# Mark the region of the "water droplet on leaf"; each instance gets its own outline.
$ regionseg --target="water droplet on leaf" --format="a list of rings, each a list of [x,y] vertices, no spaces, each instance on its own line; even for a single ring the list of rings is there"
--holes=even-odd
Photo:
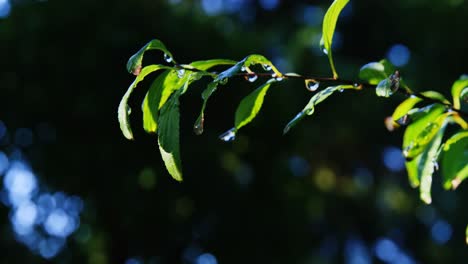
[[[270,71],[272,69],[271,65],[267,64],[264,64],[262,65],[264,70],[266,71]]]
[[[167,63],[171,63],[173,60],[173,59],[169,54],[165,53],[164,55],[164,59]]]
[[[322,51],[324,54],[328,55],[328,50],[325,48],[323,48]]]
[[[314,91],[316,91],[319,87],[320,83],[316,81],[313,79],[306,79],[305,82],[306,89],[313,92]]]
[[[194,133],[197,135],[201,135],[203,133],[204,129],[204,115],[202,112],[199,117],[197,119],[194,125]]]
[[[393,94],[391,87],[391,82],[389,79],[385,79],[381,81],[380,81],[376,88],[376,95],[382,97],[388,97]]]
[[[177,74],[178,78],[183,78],[183,77],[185,73],[185,69],[179,69],[178,71],[177,69]]]
[[[340,91],[339,92],[341,93],[345,90],[342,88],[338,90]]]
[[[242,72],[245,72],[246,71],[246,67],[244,66],[242,66],[241,69]]]
[[[258,77],[255,73],[251,73],[247,75],[246,78],[249,82],[255,82],[258,78]]]
[[[223,141],[228,142],[235,140],[236,132],[235,128],[231,128],[231,129],[227,131],[218,137]]]
[[[277,81],[282,81],[283,79],[283,77],[282,76],[278,76],[276,73],[271,76]]]

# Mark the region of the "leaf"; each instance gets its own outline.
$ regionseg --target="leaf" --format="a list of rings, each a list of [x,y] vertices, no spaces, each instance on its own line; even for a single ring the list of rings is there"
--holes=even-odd
[[[336,79],[339,78],[335,68],[332,56],[332,42],[335,29],[339,14],[349,1],[350,0],[335,0],[329,8],[326,13],[323,21],[322,34],[322,42],[329,59],[330,65],[333,73],[333,77]]]
[[[444,124],[443,126],[438,132],[430,144],[427,149],[422,155],[418,165],[418,169],[420,174],[421,181],[420,192],[420,196],[421,200],[428,204],[432,202],[431,196],[431,192],[432,180],[438,156],[439,148],[441,144],[445,126]]]
[[[444,184],[444,188],[448,189],[452,188],[455,189],[464,179],[468,177],[468,131],[464,130],[457,133],[447,140],[443,148],[442,153],[442,162],[443,166],[442,168]]]
[[[198,61],[192,62],[190,65],[195,68],[201,70],[205,71],[215,66],[222,65],[232,65],[236,64],[236,61],[224,59],[211,59],[213,60]]]
[[[130,124],[129,120],[129,116],[132,111],[128,105],[128,100],[130,96],[137,84],[141,81],[149,74],[160,69],[166,68],[166,66],[160,65],[150,65],[145,67],[141,70],[141,74],[136,77],[134,81],[129,87],[127,91],[122,98],[118,108],[118,118],[121,130],[123,134],[127,139],[131,140],[133,139],[133,135]]]
[[[393,94],[391,87],[391,81],[387,78],[379,82],[376,88],[376,95],[382,97],[388,97]]]
[[[392,64],[386,60],[385,59],[378,62],[371,62],[361,67],[359,74],[359,78],[368,81],[369,84],[375,85],[379,83],[379,82],[393,74],[395,70]]]
[[[255,54],[246,57],[242,60],[237,63],[233,66],[226,70],[220,73],[216,79],[213,81],[217,82],[221,82],[228,78],[232,77],[233,76],[241,71],[243,67],[249,67],[256,64],[260,64],[263,66],[265,65],[271,68],[272,71],[278,76],[282,76],[282,73],[278,71],[276,67],[272,64],[270,60],[261,55]]]
[[[427,123],[423,129],[418,133],[416,137],[412,139],[409,143],[403,150],[403,154],[407,159],[411,159],[417,156],[422,153],[438,132],[442,126],[445,122],[447,115],[441,114],[432,122]]]
[[[148,133],[156,133],[157,129],[157,120],[159,113],[161,96],[164,88],[164,81],[170,72],[169,69],[161,74],[154,80],[149,89],[144,99],[142,104],[143,120],[143,126],[144,130]]]
[[[392,119],[395,121],[399,120],[399,119],[408,114],[408,111],[412,109],[416,104],[422,101],[422,99],[415,96],[411,96],[398,105],[392,115]]]
[[[179,100],[180,92],[176,92],[171,97],[166,104],[162,107],[158,121],[159,121],[158,142],[161,155],[169,174],[177,181],[182,181],[182,175],[180,153],[179,130],[179,121],[180,117],[179,110]]]
[[[463,89],[464,90],[467,86],[468,88],[468,75],[465,75],[465,74],[461,76],[460,77],[457,81],[456,80],[452,86],[451,93],[452,93],[453,101],[454,108],[459,109],[460,109],[461,105],[460,104],[460,97]]]
[[[384,65],[379,62],[371,62],[361,67],[359,74],[359,78],[368,81],[369,84],[375,85],[379,83],[379,82],[387,77],[384,70],[385,70]]]
[[[153,39],[139,50],[138,52],[131,56],[127,63],[127,68],[128,72],[133,74],[135,75],[139,75],[142,67],[142,62],[144,54],[147,50],[160,50],[164,52],[165,56],[166,57],[171,58],[171,61],[175,63],[172,55],[167,49],[164,44],[160,41],[156,39]]]
[[[264,96],[265,96],[272,82],[274,82],[274,79],[271,79],[244,98],[240,103],[236,111],[235,118],[235,129],[237,130],[249,123],[254,119],[260,110],[262,106],[264,100]]]
[[[301,112],[294,117],[285,127],[283,131],[283,134],[285,134],[294,126],[307,115],[311,115],[313,114],[315,110],[315,106],[326,99],[332,94],[336,91],[341,91],[345,89],[352,89],[355,87],[351,85],[339,85],[337,86],[332,86],[318,92],[312,97],[308,103]]]
[[[450,103],[445,97],[445,96],[440,93],[436,91],[430,91],[432,90],[428,91],[421,92],[422,95],[428,98],[439,101],[445,104],[450,104]]]
[[[432,105],[426,113],[407,127],[404,133],[402,149],[408,148],[409,143],[413,141],[426,126],[427,124],[431,123],[446,110],[444,107],[438,104]],[[406,161],[406,165],[408,176],[411,186],[415,187],[419,186],[420,182],[420,177],[419,166],[421,158],[421,154],[412,160]]]

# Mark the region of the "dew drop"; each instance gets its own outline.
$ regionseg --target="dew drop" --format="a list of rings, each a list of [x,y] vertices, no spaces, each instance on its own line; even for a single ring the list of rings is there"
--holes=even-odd
[[[277,81],[282,81],[283,79],[283,77],[282,76],[278,76],[275,72],[275,74],[272,74],[272,77]]]
[[[345,90],[342,88],[338,90],[340,91],[339,92],[341,93]]]
[[[405,115],[403,116],[397,120],[395,122],[400,125],[403,126],[408,125],[410,121],[410,119],[409,115]]]
[[[325,48],[323,48],[322,51],[324,54],[328,55],[328,50]]]
[[[312,92],[317,90],[319,87],[320,83],[316,81],[313,79],[306,79],[305,82],[306,89]]]
[[[169,54],[165,53],[164,55],[164,59],[167,63],[171,63],[173,60],[173,59]]]
[[[196,135],[201,135],[203,133],[204,129],[204,115],[202,112],[196,121],[193,128]]]
[[[241,69],[242,72],[245,72],[246,71],[246,67],[244,66],[242,66]]]
[[[218,137],[223,141],[228,142],[235,140],[236,132],[235,133],[235,128],[231,128],[231,129],[227,131]]]
[[[264,70],[266,71],[270,71],[272,69],[271,65],[265,64],[262,65]]]
[[[185,73],[185,69],[179,69],[178,71],[177,69],[177,74],[178,78],[183,78],[183,77]]]
[[[439,169],[439,165],[437,161],[436,160],[432,160],[432,161],[435,171],[438,171]]]
[[[258,77],[255,73],[251,73],[246,76],[246,77],[249,82],[255,82],[258,78]]]

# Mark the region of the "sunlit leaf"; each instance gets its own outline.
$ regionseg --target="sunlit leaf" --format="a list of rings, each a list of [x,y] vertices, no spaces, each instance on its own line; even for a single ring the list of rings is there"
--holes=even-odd
[[[171,71],[167,70],[159,75],[153,82],[150,87],[144,99],[142,104],[143,120],[143,127],[146,132],[151,133],[156,133],[157,129],[157,120],[159,113],[161,96],[164,88],[164,81],[170,72]]]
[[[441,144],[445,126],[444,124],[443,126],[438,132],[422,155],[418,165],[418,169],[420,174],[421,181],[420,190],[420,196],[421,200],[428,204],[432,202],[431,194],[431,190],[433,174],[437,165],[437,161],[439,150]]]
[[[464,90],[467,86],[468,88],[468,75],[462,75],[457,81],[456,80],[452,86],[452,87],[451,91],[453,99],[453,104],[456,109],[460,109],[461,105],[460,104],[460,97],[463,89]]]
[[[274,79],[272,79],[267,82],[255,90],[243,99],[240,103],[237,109],[235,116],[235,126],[236,130],[237,130],[249,123],[253,120],[260,110],[262,106],[264,100],[264,96],[265,96],[272,82],[274,82]]]
[[[263,66],[266,65],[271,68],[272,71],[278,76],[282,76],[281,72],[278,71],[276,67],[272,64],[270,60],[261,55],[255,54],[246,57],[242,60],[237,63],[233,66],[226,70],[220,73],[216,79],[215,78],[215,82],[222,82],[227,79],[242,71],[243,67],[249,67],[256,64],[259,64]]]
[[[398,105],[392,115],[393,120],[396,121],[400,119],[404,116],[408,114],[408,110],[409,112],[418,102],[422,101],[422,99],[414,96],[408,98]]]
[[[464,130],[457,133],[447,140],[443,148],[442,155],[442,168],[444,183],[444,187],[447,189],[453,188],[453,189],[457,188],[460,183],[466,178],[468,177],[468,131]]]
[[[138,52],[131,56],[127,63],[127,68],[128,72],[133,74],[135,75],[139,75],[142,67],[142,63],[143,57],[145,52],[149,50],[159,50],[163,52],[164,52],[165,56],[164,56],[166,60],[169,60],[175,63],[172,55],[161,41],[154,39],[141,48]]]
[[[388,97],[393,94],[391,87],[391,81],[387,78],[379,82],[376,88],[376,95],[382,97]]]
[[[388,77],[385,73],[385,68],[383,64],[379,62],[371,62],[361,67],[359,74],[359,78],[363,80],[365,80],[370,84],[375,85],[377,84],[384,79]]]
[[[205,71],[215,66],[224,65],[235,65],[236,63],[236,61],[224,59],[213,59],[211,60],[197,61],[190,63],[191,66],[197,69]]]
[[[341,91],[345,89],[354,89],[354,86],[350,85],[340,85],[336,86],[332,86],[318,92],[313,96],[312,97],[308,103],[301,112],[296,115],[285,127],[283,131],[284,135],[285,134],[294,126],[307,115],[311,115],[313,114],[315,110],[315,106],[326,99],[335,92],[337,91]]]
[[[423,91],[425,92],[421,92],[421,94],[428,98],[439,101],[443,103],[447,104],[451,103],[445,98],[445,96],[440,93],[436,91]]]
[[[427,123],[422,130],[418,133],[416,137],[412,139],[409,143],[403,150],[403,154],[407,159],[411,159],[417,156],[422,153],[438,132],[441,128],[444,123],[447,116],[443,114],[440,115],[432,122]]]
[[[173,178],[178,181],[182,181],[182,175],[180,155],[179,128],[179,121],[180,117],[179,110],[179,100],[180,92],[176,92],[171,97],[166,104],[163,105],[160,112],[159,120],[158,143],[162,158],[168,171]]]
[[[334,78],[339,78],[335,68],[332,56],[332,42],[335,29],[338,18],[342,10],[350,0],[335,0],[329,8],[326,13],[323,21],[322,34],[322,42],[325,50],[328,56],[330,64],[333,74]]]
[[[149,74],[160,69],[168,68],[166,66],[160,65],[149,65],[142,69],[140,74],[136,77],[134,81],[129,87],[127,91],[122,98],[118,108],[118,118],[121,130],[124,136],[128,139],[133,140],[133,133],[130,124],[129,117],[131,110],[128,104],[128,100],[130,96],[137,84],[141,81]]]
[[[404,134],[403,140],[402,149],[406,149],[409,145],[429,123],[431,123],[445,111],[444,107],[438,104],[433,104],[425,114],[416,120],[407,127]],[[410,183],[414,187],[419,186],[420,182],[420,175],[419,166],[421,159],[421,155],[412,158],[414,159],[406,162],[406,166]]]

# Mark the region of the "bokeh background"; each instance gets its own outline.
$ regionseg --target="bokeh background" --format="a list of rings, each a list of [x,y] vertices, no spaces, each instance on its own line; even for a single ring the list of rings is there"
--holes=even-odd
[[[345,92],[332,97],[318,107],[315,114],[298,125],[286,136],[281,135],[283,127],[311,98],[302,81],[284,81],[270,90],[261,113],[251,125],[242,129],[233,143],[219,141],[218,136],[231,127],[238,102],[261,81],[250,83],[240,79],[231,81],[214,95],[207,108],[204,134],[197,137],[191,130],[201,106],[200,94],[207,82],[196,83],[181,100],[181,135],[184,182],[179,183],[171,179],[163,167],[155,137],[142,132],[139,106],[150,81],[143,82],[129,102],[133,106],[132,123],[137,140],[131,142],[122,137],[117,120],[117,104],[133,78],[125,69],[127,59],[149,40],[157,38],[163,41],[180,62],[213,58],[241,59],[248,54],[259,53],[268,56],[281,71],[323,76],[330,76],[327,58],[319,49],[322,18],[331,1],[241,0],[118,0],[112,1],[0,0],[0,263],[97,263],[152,264],[175,263],[201,264],[234,263],[465,263],[468,258],[468,248],[465,243],[465,228],[468,221],[467,186],[463,183],[456,192],[442,191],[438,172],[433,180],[433,205],[424,205],[419,199],[419,192],[409,186],[400,149],[402,131],[387,132],[383,120],[403,98],[398,95],[389,99],[377,98],[373,91]],[[468,6],[465,0],[394,0],[352,1],[341,15],[334,41],[336,66],[343,78],[355,79],[361,65],[384,58],[393,62],[413,89],[439,91],[448,96],[452,82],[468,70],[468,55],[466,51]],[[154,52],[145,56],[145,63],[163,63],[162,53]]]

